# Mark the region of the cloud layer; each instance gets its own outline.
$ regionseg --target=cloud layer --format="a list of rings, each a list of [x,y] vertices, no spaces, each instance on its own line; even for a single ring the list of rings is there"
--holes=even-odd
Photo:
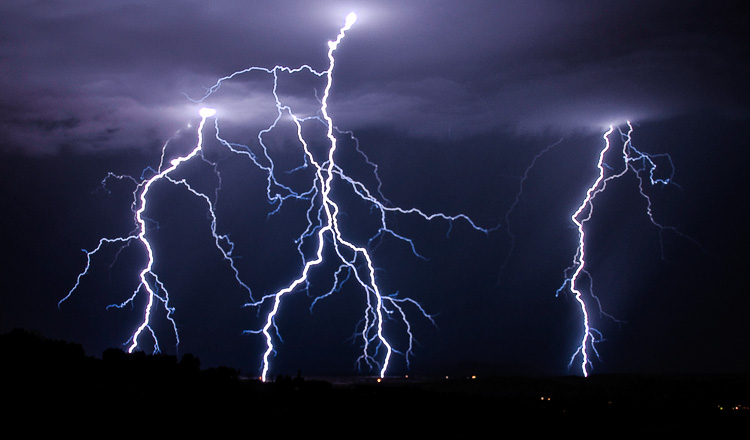
[[[153,148],[194,117],[195,106],[184,95],[197,97],[220,77],[252,65],[325,66],[325,42],[334,37],[347,11],[355,10],[360,18],[340,49],[331,112],[344,129],[389,128],[411,136],[434,138],[472,136],[504,129],[516,131],[599,129],[604,125],[629,119],[647,120],[706,110],[746,115],[748,67],[740,61],[747,57],[746,13],[706,2],[636,1],[594,2],[566,2],[539,0],[501,2],[395,1],[367,2],[263,2],[131,1],[77,2],[9,1],[0,6],[0,57],[2,64],[0,115],[3,148],[53,154],[62,147],[80,150]],[[252,96],[234,95],[233,100],[252,101]],[[259,113],[246,104],[247,115]]]

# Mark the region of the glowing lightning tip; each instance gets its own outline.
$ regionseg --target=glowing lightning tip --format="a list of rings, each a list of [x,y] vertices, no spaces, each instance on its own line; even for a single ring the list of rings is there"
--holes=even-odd
[[[345,27],[350,27],[356,22],[357,18],[357,17],[356,13],[352,12],[351,12],[347,15],[345,23]]]
[[[199,114],[202,118],[207,118],[215,115],[217,110],[210,108],[205,107],[200,109]]]

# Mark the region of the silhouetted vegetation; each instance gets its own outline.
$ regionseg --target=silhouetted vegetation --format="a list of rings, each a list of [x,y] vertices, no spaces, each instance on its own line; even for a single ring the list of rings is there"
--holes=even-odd
[[[662,432],[687,431],[700,427],[731,429],[750,420],[750,378],[746,375],[724,376],[652,376],[533,377],[509,377],[441,379],[390,378],[381,382],[369,377],[350,378],[344,381],[313,380],[283,375],[268,383],[241,377],[240,372],[228,367],[200,369],[200,359],[188,353],[183,356],[128,354],[118,349],[108,349],[98,358],[86,356],[81,346],[63,341],[50,340],[30,332],[16,330],[0,336],[1,372],[4,400],[12,406],[4,414],[32,414],[47,420],[120,420],[131,417],[167,417],[169,430],[178,429],[188,432],[194,427],[213,425],[239,426],[243,424],[252,431],[254,425],[284,422],[314,423],[306,426],[320,426],[320,422],[372,424],[375,417],[396,421],[404,432],[435,432],[447,426],[488,426],[527,427],[533,432],[560,432],[584,422],[587,428],[597,427],[632,432]]]

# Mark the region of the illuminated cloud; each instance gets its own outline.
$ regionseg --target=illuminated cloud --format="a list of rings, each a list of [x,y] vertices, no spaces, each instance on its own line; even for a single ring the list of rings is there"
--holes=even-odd
[[[743,56],[742,21],[730,11],[701,2],[674,8],[672,2],[579,2],[573,5],[552,1],[539,0],[461,4],[443,1],[328,2],[311,7],[308,2],[275,2],[273,6],[234,1],[204,2],[98,2],[94,4],[28,4],[16,0],[2,6],[3,41],[0,54],[4,58],[0,115],[5,148],[54,153],[61,146],[86,149],[127,148],[153,148],[194,114],[183,94],[198,96],[213,80],[246,65],[249,60],[260,66],[311,64],[323,67],[325,59],[314,51],[344,10],[357,9],[360,32],[342,52],[344,60],[331,111],[339,113],[341,128],[354,129],[362,127],[394,129],[416,137],[461,137],[502,130],[526,132],[600,129],[613,121],[657,119],[698,111],[746,112],[742,104],[747,69],[731,62]]]

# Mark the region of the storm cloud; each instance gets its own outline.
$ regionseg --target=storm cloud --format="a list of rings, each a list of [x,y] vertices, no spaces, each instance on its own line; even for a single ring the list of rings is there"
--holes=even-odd
[[[53,153],[61,147],[86,150],[157,147],[193,116],[195,105],[185,97],[198,97],[219,78],[252,65],[271,68],[275,65],[324,67],[326,59],[318,48],[334,35],[347,10],[357,10],[358,26],[341,49],[331,112],[343,129],[388,128],[416,138],[459,138],[508,129],[522,132],[594,130],[629,119],[656,120],[691,112],[707,110],[745,116],[747,65],[737,61],[747,58],[746,14],[714,2],[592,1],[534,1],[311,2],[178,1],[154,2],[138,1],[69,2],[9,1],[1,5],[0,55],[3,71],[0,98],[0,121],[4,147],[38,153]],[[252,114],[250,103],[243,110]]]

